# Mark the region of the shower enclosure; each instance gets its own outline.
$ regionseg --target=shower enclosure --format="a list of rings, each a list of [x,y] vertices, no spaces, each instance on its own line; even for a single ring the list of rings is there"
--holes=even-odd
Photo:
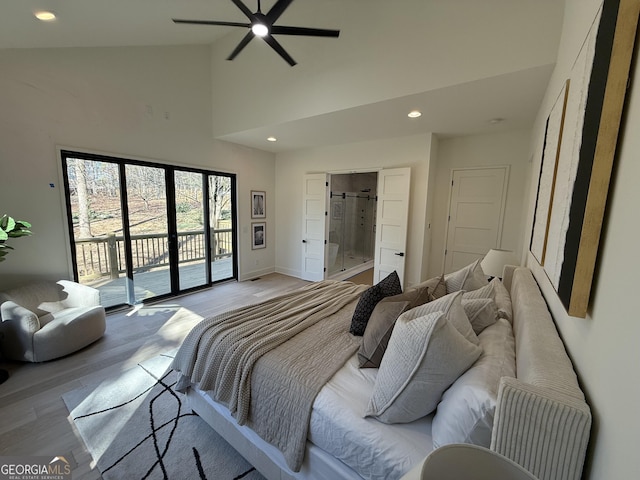
[[[330,212],[328,255],[328,273],[329,277],[347,272],[352,269],[362,269],[363,265],[369,263],[373,266],[374,244],[375,236],[376,202],[375,194],[370,187],[357,192],[337,191],[331,191],[330,202]]]

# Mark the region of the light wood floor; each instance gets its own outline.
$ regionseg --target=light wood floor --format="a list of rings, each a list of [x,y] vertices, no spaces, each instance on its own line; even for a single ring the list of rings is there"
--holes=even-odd
[[[369,269],[354,276],[347,279],[348,281],[359,284],[369,285],[373,285],[373,277],[374,269]]]
[[[0,367],[9,370],[11,377],[0,386],[0,456],[28,455],[35,456],[65,456],[74,466],[73,479],[95,480],[101,477],[75,428],[61,397],[64,393],[86,385],[91,385],[130,369],[139,362],[178,347],[187,333],[199,319],[244,305],[258,302],[300,287],[308,282],[279,274],[271,274],[254,281],[225,283],[203,291],[145,307],[136,311],[130,310],[109,314],[107,318],[107,330],[103,339],[68,357],[39,364],[0,362]]]

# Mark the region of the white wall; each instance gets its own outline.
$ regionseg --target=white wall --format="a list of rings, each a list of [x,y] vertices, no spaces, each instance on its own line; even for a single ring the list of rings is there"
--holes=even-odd
[[[409,220],[405,277],[405,285],[411,285],[419,282],[423,278],[422,265],[422,246],[424,241],[428,176],[431,148],[431,134],[420,135],[344,145],[318,148],[280,154],[276,158],[276,234],[277,238],[276,257],[276,271],[300,277],[302,252],[301,246],[302,232],[302,195],[303,177],[306,173],[335,172],[345,173],[351,170],[368,171],[397,167],[411,167],[411,186]]]
[[[180,165],[188,165],[238,173],[241,256],[240,271],[243,276],[250,276],[257,260],[262,268],[273,270],[275,251],[272,243],[264,250],[250,251],[249,189],[267,190],[267,212],[273,212],[274,157],[270,154],[211,140],[211,71],[209,47],[183,47],[40,49],[0,50],[0,211],[32,223],[34,236],[10,241],[15,248],[0,265],[0,289],[35,278],[68,278],[70,274],[65,219],[59,173],[58,146]]]
[[[510,0],[404,1],[373,0],[346,2],[342,0],[327,0],[313,3],[321,18],[334,16],[334,22],[319,25],[317,18],[301,19],[299,24],[342,30],[339,39],[325,39],[281,36],[277,39],[299,64],[292,68],[263,42],[253,40],[232,63],[225,60],[245,33],[240,28],[217,42],[212,51],[215,88],[213,92],[214,131],[217,136],[340,110],[545,65],[555,63],[563,6],[558,0],[516,1]],[[298,11],[294,2],[281,19],[284,24],[291,24]]]
[[[498,166],[509,165],[510,169],[503,229],[501,241],[498,247],[514,251],[519,258],[522,250],[523,234],[522,212],[525,205],[522,193],[525,186],[529,160],[529,148],[531,132],[527,130],[492,134],[440,139],[435,174],[435,186],[433,203],[432,236],[428,277],[432,277],[442,273],[444,262],[444,254],[452,170],[456,168]]]
[[[631,70],[632,82],[627,98],[626,117],[622,127],[615,168],[612,180],[589,310],[587,318],[583,319],[568,316],[544,273],[530,255],[528,261],[543,291],[591,405],[594,421],[584,477],[591,480],[640,478],[640,457],[637,450],[637,433],[640,429],[640,416],[637,409],[640,404],[640,349],[638,343],[640,332],[637,304],[637,273],[640,268],[640,257],[637,253],[637,240],[640,236],[637,210],[640,202],[637,181],[640,176],[640,163],[637,158],[640,146],[640,69],[637,59]],[[573,61],[601,3],[596,0],[566,0],[566,11],[557,67],[551,81],[532,136],[533,151],[539,143],[544,127],[544,121],[558,92],[569,74]],[[529,220],[533,215],[537,178],[533,174],[528,214]],[[538,162],[531,171],[537,172]]]

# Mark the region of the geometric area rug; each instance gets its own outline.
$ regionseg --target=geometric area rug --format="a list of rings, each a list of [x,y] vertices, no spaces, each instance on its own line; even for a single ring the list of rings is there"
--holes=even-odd
[[[63,397],[71,416],[104,480],[141,479],[181,480],[186,479],[217,480],[260,480],[264,478],[232,447],[195,413],[187,409],[184,396],[173,390],[176,374],[169,368],[174,357],[170,354],[157,356],[144,362],[114,378],[106,380],[97,385],[80,388],[67,393]]]

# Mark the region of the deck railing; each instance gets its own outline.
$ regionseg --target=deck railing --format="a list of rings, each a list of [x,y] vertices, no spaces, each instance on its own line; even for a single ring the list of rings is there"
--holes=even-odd
[[[76,258],[79,277],[88,278],[109,277],[113,279],[118,278],[120,274],[126,272],[124,237],[113,234],[103,236],[79,239],[75,240],[76,248]],[[131,236],[132,260],[135,273],[169,265],[168,236],[165,232],[158,234],[140,234]],[[202,261],[206,258],[206,246],[204,230],[181,232],[177,234],[178,248],[178,264]],[[232,229],[217,229],[212,231],[211,243],[212,252],[211,261],[233,256],[233,244]]]

